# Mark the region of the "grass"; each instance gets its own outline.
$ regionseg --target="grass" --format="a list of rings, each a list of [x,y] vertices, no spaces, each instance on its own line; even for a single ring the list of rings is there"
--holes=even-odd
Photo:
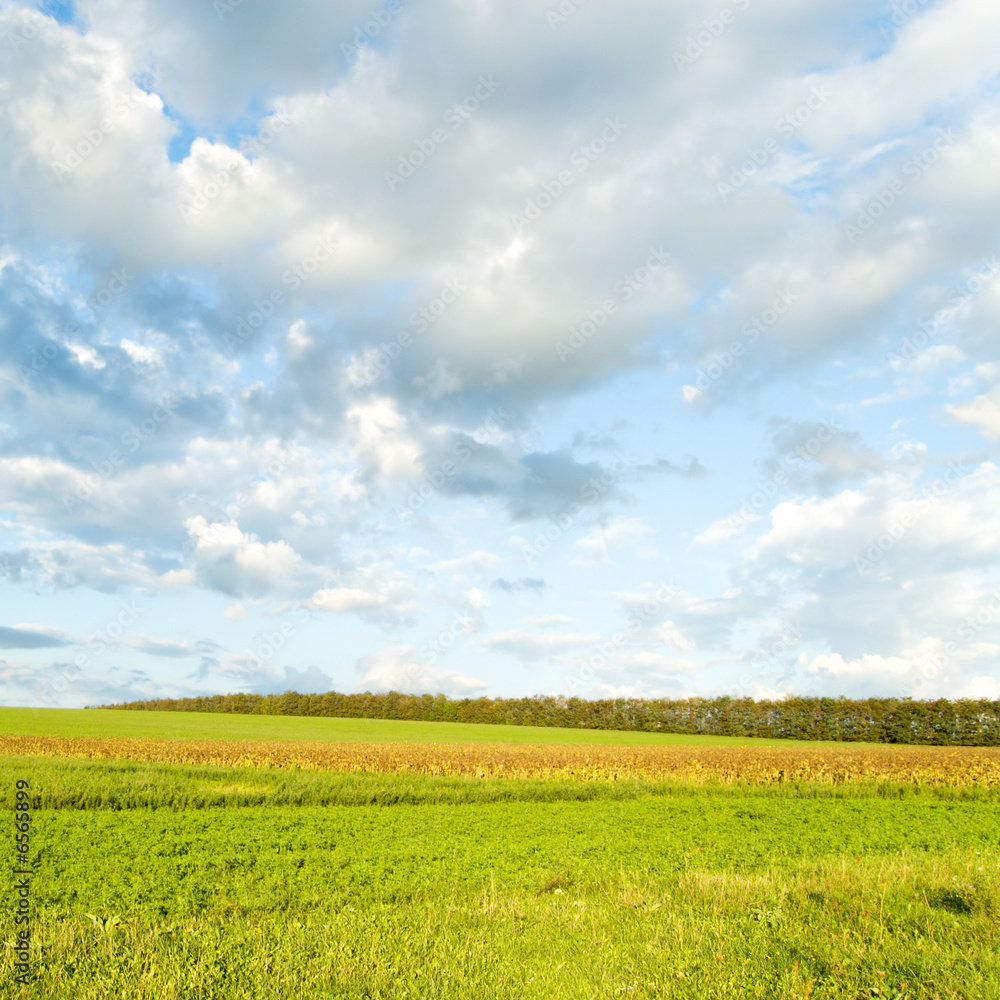
[[[0,756],[0,786],[10,806],[15,778],[29,779],[36,807],[32,845],[40,868],[33,881],[36,983],[22,994],[34,998],[308,998],[710,998],[867,998],[976,1000],[999,997],[1000,795],[996,790],[869,785],[692,786],[681,782],[585,782],[288,771]],[[0,940],[12,940],[10,907],[0,912]],[[11,981],[10,950],[0,960],[0,981]]]
[[[774,745],[843,746],[836,743],[729,737],[512,726],[382,720],[212,714],[208,713],[14,708],[0,708],[0,734],[70,737],[89,736],[149,737],[182,740],[205,739],[357,742],[362,743],[402,742],[425,743],[485,743],[610,745]]]
[[[0,755],[0,774],[31,773],[31,790],[37,807],[47,810],[193,810],[239,806],[370,806],[614,801],[669,797],[711,801],[734,796],[738,799],[751,787],[747,782],[695,784],[671,779],[654,781],[637,778],[612,781],[547,778],[466,778],[457,775],[437,776],[408,772],[382,773],[149,763],[136,761]],[[791,792],[779,785],[753,785],[765,799],[769,789],[783,805],[781,816],[787,820],[789,799],[808,816],[809,802],[816,799],[861,800],[871,815],[877,815],[879,807],[871,805],[872,799],[919,799],[920,816],[928,809],[927,802],[1000,803],[1000,788],[869,781],[836,785],[799,782],[791,785]],[[978,818],[990,804],[971,811]]]

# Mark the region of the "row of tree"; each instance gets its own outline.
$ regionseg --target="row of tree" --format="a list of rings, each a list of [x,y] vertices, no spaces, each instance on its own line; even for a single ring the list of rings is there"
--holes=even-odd
[[[777,701],[729,698],[587,700],[550,696],[509,699],[451,699],[443,695],[410,695],[397,692],[352,694],[300,694],[289,691],[279,695],[239,694],[132,702],[104,707],[123,710],[174,711],[452,722],[794,739],[937,745],[1000,746],[1000,701],[962,699],[925,701],[891,698],[852,699],[842,698],[790,697]]]

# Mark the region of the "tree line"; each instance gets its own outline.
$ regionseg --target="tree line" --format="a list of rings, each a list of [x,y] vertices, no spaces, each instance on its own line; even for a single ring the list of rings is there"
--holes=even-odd
[[[904,744],[982,746],[1000,746],[1000,700],[918,700],[894,698],[852,699],[790,696],[778,701],[747,698],[631,699],[587,700],[557,696],[452,699],[442,695],[414,695],[397,692],[348,694],[337,693],[303,694],[287,691],[283,694],[228,694],[190,698],[146,700],[101,707],[137,711],[171,711],[473,723],[709,735]]]

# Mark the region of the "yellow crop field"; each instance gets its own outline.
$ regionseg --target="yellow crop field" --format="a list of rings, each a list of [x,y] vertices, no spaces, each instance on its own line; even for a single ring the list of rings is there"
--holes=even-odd
[[[400,772],[449,776],[600,780],[639,778],[764,785],[792,781],[840,784],[867,781],[887,781],[949,786],[1000,785],[1000,748],[847,745],[830,747],[776,746],[542,746],[499,744],[381,744],[109,738],[71,738],[0,735],[0,753],[75,758],[110,759],[181,764],[316,769],[379,773]]]

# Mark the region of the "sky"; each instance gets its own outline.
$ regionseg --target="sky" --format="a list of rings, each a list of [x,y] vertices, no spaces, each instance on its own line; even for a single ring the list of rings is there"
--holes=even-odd
[[[1000,698],[1000,7],[992,0],[719,0],[426,0],[261,4],[245,0],[50,0],[37,6],[0,2],[0,704],[66,707],[227,692],[403,691],[465,697],[891,696]]]

